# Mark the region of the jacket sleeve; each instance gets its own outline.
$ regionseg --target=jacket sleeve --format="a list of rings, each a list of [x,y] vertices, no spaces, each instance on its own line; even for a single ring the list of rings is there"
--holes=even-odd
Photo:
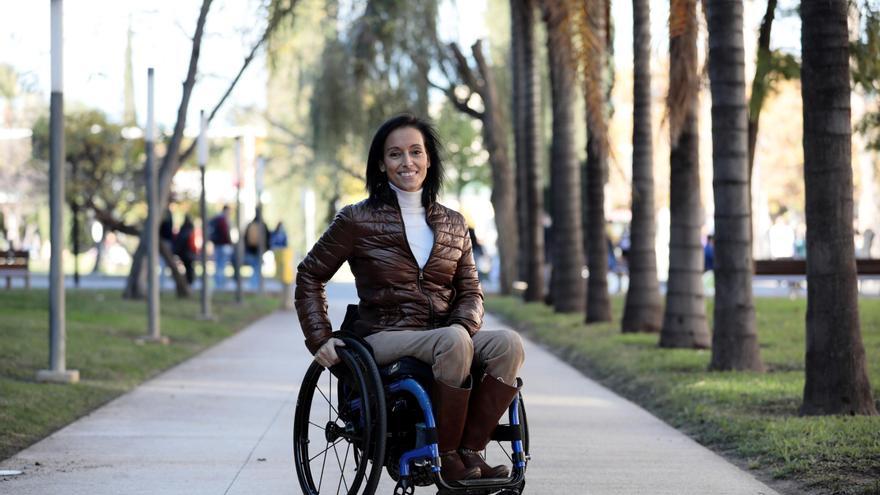
[[[465,235],[464,248],[461,257],[458,261],[453,282],[456,293],[456,298],[447,324],[460,324],[472,335],[476,334],[481,327],[484,312],[483,305],[483,296],[473,255],[470,237]]]
[[[302,262],[298,266],[297,270],[295,294],[295,305],[307,348],[313,355],[330,337],[332,327],[329,319],[325,285],[352,253],[354,236],[352,231],[354,225],[351,219],[351,207],[347,206],[338,213],[334,220]]]

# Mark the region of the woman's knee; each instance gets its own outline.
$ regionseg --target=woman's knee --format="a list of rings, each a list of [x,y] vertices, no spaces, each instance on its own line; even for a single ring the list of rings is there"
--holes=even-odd
[[[495,347],[497,354],[503,356],[512,361],[522,364],[525,357],[523,344],[519,334],[511,330],[504,329],[497,331]]]
[[[438,342],[435,354],[437,355],[450,353],[455,355],[466,356],[469,362],[472,357],[474,352],[473,341],[467,330],[459,326],[451,326],[436,330],[439,332]]]

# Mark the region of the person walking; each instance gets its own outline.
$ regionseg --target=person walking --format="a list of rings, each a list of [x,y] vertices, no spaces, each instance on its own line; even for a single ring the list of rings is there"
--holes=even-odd
[[[174,237],[175,237],[172,213],[170,209],[166,209],[159,227],[159,232],[160,254],[159,258],[160,268],[160,288],[163,284],[166,266],[170,269],[167,265],[165,258],[161,256],[161,252],[171,253],[173,257],[174,249]]]
[[[266,224],[262,219],[262,214],[258,211],[257,215],[247,226],[245,230],[245,240],[244,245],[245,249],[244,260],[253,270],[250,285],[252,290],[258,290],[260,285],[263,253],[267,247],[270,236],[270,232]]]
[[[296,279],[295,304],[307,347],[321,366],[330,367],[340,360],[335,348],[345,342],[331,336],[325,285],[345,261],[349,263],[359,295],[358,317],[349,327],[368,342],[380,367],[409,355],[432,366],[434,378],[432,393],[443,479],[449,481],[478,478],[502,478],[509,475],[506,466],[489,466],[480,455],[499,419],[518,392],[517,374],[524,361],[523,343],[515,332],[506,330],[481,330],[483,315],[483,295],[474,260],[472,243],[463,215],[436,202],[444,175],[436,132],[426,121],[410,115],[399,115],[382,124],[373,137],[366,164],[366,186],[370,198],[340,210],[330,226],[299,265]],[[472,384],[471,367],[473,360],[485,365],[485,371]]]
[[[188,285],[192,285],[195,277],[193,264],[196,257],[197,251],[195,241],[195,236],[194,225],[191,217],[187,213],[174,242],[174,252],[184,265],[186,278]]]
[[[209,238],[214,248],[214,253],[215,271],[214,275],[216,289],[222,289],[225,285],[226,281],[225,274],[225,268],[233,253],[233,248],[230,235],[229,214],[230,209],[228,205],[224,205],[220,213],[209,221]]]

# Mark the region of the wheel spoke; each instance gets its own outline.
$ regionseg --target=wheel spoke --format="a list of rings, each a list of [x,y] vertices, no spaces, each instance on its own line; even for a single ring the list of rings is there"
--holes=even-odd
[[[319,452],[314,456],[309,459],[309,463],[310,462],[320,455],[326,452],[331,448],[332,448],[341,441],[344,439],[340,438],[335,441],[331,444],[328,441],[328,446],[323,450]]]
[[[338,455],[338,451],[334,444],[333,448],[337,463],[338,467],[339,465],[340,471],[340,478],[337,489],[337,495],[338,495],[339,491],[344,481],[346,487],[346,491],[349,491],[342,463]]]
[[[511,456],[507,451],[504,446],[501,442],[498,442],[498,444],[504,453],[507,457],[510,462],[513,463],[512,457]]]
[[[316,386],[316,389],[322,396],[328,404],[329,408],[328,409],[328,417],[332,417],[332,412],[335,412],[337,417],[339,416],[338,411],[334,408],[330,399],[327,394],[326,396],[319,386]],[[329,393],[332,397],[332,383]]]
[[[329,448],[329,446],[323,451],[325,455],[323,459],[320,477],[319,480],[318,490],[316,491],[320,492],[320,491],[322,484],[326,461],[327,456],[326,453]]]

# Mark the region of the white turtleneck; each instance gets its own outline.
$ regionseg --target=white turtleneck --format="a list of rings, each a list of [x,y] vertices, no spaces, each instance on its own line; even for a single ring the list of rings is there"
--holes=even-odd
[[[422,194],[421,188],[415,192],[404,191],[389,182],[390,186],[396,193],[402,216],[409,246],[420,268],[424,267],[430,255],[434,242],[434,234],[426,220],[426,212],[421,200]]]

